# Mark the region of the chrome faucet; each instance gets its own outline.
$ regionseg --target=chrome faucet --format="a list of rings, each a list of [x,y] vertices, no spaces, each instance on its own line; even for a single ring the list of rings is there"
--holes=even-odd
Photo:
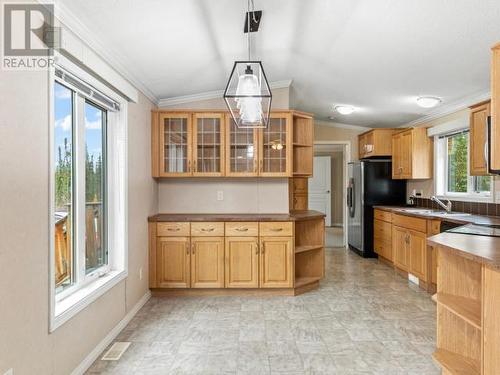
[[[440,206],[447,212],[450,213],[452,210],[452,204],[450,200],[446,199],[447,203],[446,204],[441,201],[440,199],[435,196],[431,196],[431,201],[433,201],[437,203]]]

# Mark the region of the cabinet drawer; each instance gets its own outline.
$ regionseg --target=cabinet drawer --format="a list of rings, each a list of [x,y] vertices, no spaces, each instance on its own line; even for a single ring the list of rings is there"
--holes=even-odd
[[[392,226],[390,223],[386,222],[376,219],[374,222],[374,237],[377,238],[390,241],[392,236]]]
[[[190,236],[190,222],[166,222],[164,223],[157,223],[157,237],[173,236],[177,237],[182,236]]]
[[[293,222],[260,222],[259,225],[260,232],[260,236],[293,236]]]
[[[225,228],[226,236],[236,236],[240,237],[245,236],[258,236],[258,222],[225,222]]]
[[[392,213],[390,212],[377,209],[375,209],[374,212],[374,218],[380,220],[387,222],[392,222]]]
[[[191,225],[191,236],[211,236],[220,237],[224,236],[224,222],[192,222]]]
[[[392,221],[393,225],[425,233],[427,232],[427,220],[425,219],[394,214],[392,217]]]

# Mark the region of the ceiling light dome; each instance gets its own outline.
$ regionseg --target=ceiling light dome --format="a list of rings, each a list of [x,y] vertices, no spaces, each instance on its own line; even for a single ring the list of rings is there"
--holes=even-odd
[[[344,115],[348,115],[352,114],[355,110],[355,108],[351,106],[347,105],[338,105],[334,107],[334,110],[340,114]]]
[[[431,96],[421,96],[416,99],[417,105],[424,108],[432,108],[440,104],[442,101],[440,98]]]

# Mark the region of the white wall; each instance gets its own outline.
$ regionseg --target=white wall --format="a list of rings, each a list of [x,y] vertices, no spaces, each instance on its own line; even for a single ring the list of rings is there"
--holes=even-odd
[[[153,104],[140,94],[138,103],[129,105],[128,129],[129,133],[129,216],[128,220],[129,264],[129,276],[53,333],[49,334],[49,299],[48,176],[49,172],[48,155],[48,72],[17,72],[0,70],[0,271],[0,374],[13,367],[15,375],[52,374],[69,374],[114,327],[148,290],[147,283],[147,216],[157,212],[157,187],[150,175],[150,114]],[[143,280],[139,280],[138,271],[141,267],[144,272]]]

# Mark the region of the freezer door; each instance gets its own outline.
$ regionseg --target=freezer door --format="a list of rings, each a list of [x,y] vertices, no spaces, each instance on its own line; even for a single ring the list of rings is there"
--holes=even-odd
[[[363,184],[362,177],[363,173],[362,168],[363,168],[362,163],[357,162],[348,164],[348,188],[347,195],[348,217],[348,241],[349,245],[363,252]]]

